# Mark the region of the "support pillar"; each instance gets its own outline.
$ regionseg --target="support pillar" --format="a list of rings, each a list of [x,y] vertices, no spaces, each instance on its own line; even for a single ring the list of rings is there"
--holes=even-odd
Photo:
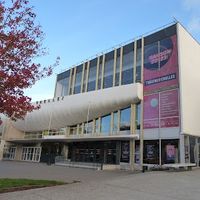
[[[130,142],[130,170],[134,170],[135,168],[135,140],[131,139]]]
[[[184,164],[185,162],[185,147],[184,134],[180,134],[179,146],[180,158],[180,163]]]

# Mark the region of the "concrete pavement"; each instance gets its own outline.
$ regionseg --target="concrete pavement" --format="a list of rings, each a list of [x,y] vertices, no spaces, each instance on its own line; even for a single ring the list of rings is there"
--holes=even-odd
[[[178,172],[157,172],[135,173],[119,171],[97,171],[82,169],[77,169],[53,166],[47,166],[43,164],[24,163],[16,162],[0,162],[0,177],[20,177],[48,179],[65,180],[65,181],[80,180],[80,183],[71,184],[60,186],[23,191],[3,194],[0,195],[0,200],[54,200],[95,200],[126,200],[175,200],[200,200],[200,169],[196,169],[192,171]],[[28,173],[32,171],[31,175]]]

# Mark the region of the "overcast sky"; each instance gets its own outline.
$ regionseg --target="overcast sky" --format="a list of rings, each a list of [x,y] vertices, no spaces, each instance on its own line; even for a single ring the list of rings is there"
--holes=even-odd
[[[92,56],[116,45],[155,29],[174,21],[174,17],[186,27],[196,39],[200,41],[200,0],[168,0],[164,1],[158,0],[30,0],[31,4],[35,7],[35,12],[37,15],[37,21],[41,24],[42,28],[46,35],[44,44],[49,50],[49,55],[39,59],[39,62],[44,65],[52,64],[55,60],[57,56],[61,57],[60,65],[54,70],[54,74],[49,78],[43,79],[30,89],[25,92],[34,101],[53,98],[55,86],[56,74]]]

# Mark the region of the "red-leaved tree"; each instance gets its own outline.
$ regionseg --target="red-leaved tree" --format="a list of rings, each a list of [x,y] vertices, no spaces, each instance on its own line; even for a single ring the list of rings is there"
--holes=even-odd
[[[36,15],[33,11],[33,8],[28,4],[30,4],[28,0],[16,0],[4,1],[0,0],[0,112],[10,117],[14,115],[15,118],[23,118],[27,112],[31,112],[33,110],[38,108],[31,104],[31,98],[25,96],[23,90],[27,88],[32,86],[37,81],[52,74],[52,68],[58,64],[58,57],[54,65],[46,67],[41,67],[40,64],[33,62],[33,59],[46,54],[46,49],[42,48],[42,41],[44,35],[39,24],[35,24]]]

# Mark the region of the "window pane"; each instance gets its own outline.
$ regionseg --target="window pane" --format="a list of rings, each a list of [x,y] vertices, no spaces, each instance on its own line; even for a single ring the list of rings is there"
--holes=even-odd
[[[87,89],[88,91],[92,91],[95,90],[96,84],[96,77],[97,63],[97,59],[95,59],[91,61],[89,69],[88,83],[88,87]]]
[[[134,57],[133,44],[135,43],[132,43],[124,47],[123,55],[123,59],[122,74],[122,85],[129,84],[133,83],[133,69],[134,61]]]
[[[99,68],[98,77],[98,89],[101,89],[101,84],[102,70],[102,55],[100,58]]]
[[[118,112],[114,112],[113,115],[113,133],[117,133],[118,131]]]
[[[141,82],[141,48],[139,48],[138,50],[137,48],[136,57],[136,82]]]
[[[141,110],[140,112],[141,108],[141,104],[137,104],[136,107],[136,129],[140,129],[140,120]]]
[[[81,88],[82,74],[82,65],[80,66],[78,66],[76,70],[76,76],[74,90],[74,94],[80,93],[81,92]]]
[[[119,82],[120,68],[120,49],[117,49],[117,56],[116,65],[115,80],[115,86],[119,86]]]
[[[110,131],[111,116],[112,115],[108,115],[101,118],[101,133],[104,135],[109,135]]]
[[[85,92],[86,85],[87,71],[87,63],[85,63],[84,70],[84,74],[83,83],[83,87],[82,92]]]
[[[60,96],[64,96],[68,95],[69,85],[70,70],[67,71],[62,73],[58,75],[57,79],[56,90],[55,95],[56,97]]]
[[[114,58],[114,52],[109,52],[111,53],[106,54],[105,61],[104,71],[104,75],[103,88],[108,88],[113,86],[113,74]]]
[[[95,122],[95,133],[98,133],[99,131],[99,119],[96,119]]]
[[[130,122],[131,110],[129,106],[128,108],[121,110],[120,121],[120,131],[130,130]]]
[[[92,134],[93,128],[93,121],[89,121],[87,124],[87,121],[84,125],[84,134]]]

